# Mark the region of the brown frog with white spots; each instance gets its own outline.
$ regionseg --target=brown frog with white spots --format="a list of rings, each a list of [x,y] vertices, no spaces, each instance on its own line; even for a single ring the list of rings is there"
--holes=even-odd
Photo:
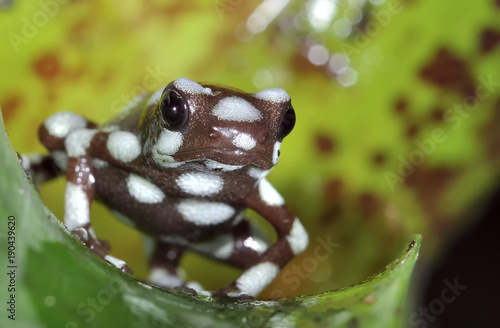
[[[97,238],[90,224],[90,207],[94,198],[104,203],[123,221],[146,234],[153,245],[150,255],[150,281],[156,285],[168,288],[188,286],[206,294],[198,284],[186,284],[179,276],[179,261],[185,251],[190,250],[243,269],[237,281],[209,295],[236,297],[244,295],[257,296],[294,256],[304,251],[308,244],[308,236],[301,223],[288,208],[280,195],[265,178],[278,161],[281,142],[293,129],[296,117],[289,96],[283,89],[273,88],[250,94],[234,89],[197,83],[185,78],[179,78],[157,92],[139,96],[116,118],[100,127],[79,115],[68,112],[60,112],[47,119],[40,128],[40,138],[51,154],[46,158],[23,157],[23,165],[37,183],[57,176],[58,171],[65,171],[66,179],[64,223],[71,232],[100,257],[124,271],[130,271],[124,262],[108,254],[109,249]],[[277,241],[269,246],[255,225],[244,219],[246,208],[253,209],[273,226],[277,234]]]

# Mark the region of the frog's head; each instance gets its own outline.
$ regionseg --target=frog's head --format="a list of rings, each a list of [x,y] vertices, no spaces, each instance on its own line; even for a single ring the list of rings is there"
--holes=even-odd
[[[146,113],[142,120],[141,131],[145,155],[156,164],[168,167],[176,163],[197,160],[210,160],[223,165],[240,166],[252,165],[268,171],[278,162],[279,150],[283,138],[291,132],[295,124],[295,115],[289,95],[283,90],[278,88],[268,89],[252,94],[245,93],[239,90],[206,84],[199,84],[186,78],[180,78],[170,83],[163,91],[159,99]]]

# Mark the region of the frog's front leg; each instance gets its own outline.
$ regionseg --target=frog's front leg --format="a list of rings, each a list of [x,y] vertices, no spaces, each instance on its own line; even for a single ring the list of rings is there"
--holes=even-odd
[[[90,224],[90,210],[95,191],[95,183],[94,170],[88,149],[94,137],[98,131],[94,129],[82,129],[70,133],[65,140],[65,146],[68,158],[66,177],[65,206],[64,220],[66,227],[90,249],[96,254],[108,262],[125,272],[132,273],[132,271],[127,267],[126,263],[109,255],[109,247],[98,240]]]
[[[89,147],[98,130],[94,129],[95,124],[86,120],[79,115],[67,112],[61,112],[53,115],[42,125],[39,132],[41,142],[53,153],[60,154],[64,153],[64,160],[67,161],[66,168],[66,175],[67,179],[65,193],[64,223],[69,230],[90,249],[102,258],[126,272],[131,272],[124,262],[115,258],[108,254],[109,247],[105,244],[98,240],[90,224],[90,210],[95,190],[95,179]]]
[[[246,205],[264,217],[274,228],[277,234],[277,241],[266,250],[255,262],[248,266],[234,283],[227,287],[215,292],[214,295],[219,296],[228,296],[232,297],[246,294],[255,297],[275,278],[283,267],[295,256],[303,252],[307,247],[309,239],[306,231],[298,218],[297,219],[285,204],[281,196],[267,180],[262,179],[259,184],[258,188],[246,198]]]

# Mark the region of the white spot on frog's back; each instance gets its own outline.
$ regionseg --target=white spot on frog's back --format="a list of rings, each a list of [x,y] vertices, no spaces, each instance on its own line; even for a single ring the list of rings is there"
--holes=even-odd
[[[237,147],[245,150],[249,150],[253,149],[256,145],[256,141],[251,135],[244,133],[239,133],[234,137],[233,142],[233,144]]]
[[[285,202],[283,198],[278,192],[266,179],[262,179],[259,183],[259,193],[261,198],[267,205],[272,206],[281,206],[285,204]]]
[[[178,187],[183,191],[189,194],[199,196],[206,196],[213,195],[219,193],[223,189],[224,183],[223,179],[218,175],[209,173],[197,172],[193,172],[191,173],[185,173],[179,176],[176,180]]]
[[[184,219],[185,220],[199,226],[213,225],[222,223],[232,218],[235,213],[235,209],[229,205],[219,202],[212,202],[187,199],[181,201],[178,205],[178,210]]]
[[[70,231],[83,226],[90,222],[89,205],[89,201],[87,195],[84,190],[79,187],[71,182],[67,182],[65,192],[64,220],[65,225]]]
[[[270,88],[258,92],[253,94],[253,97],[263,100],[272,102],[281,103],[286,102],[291,100],[291,99],[287,92],[284,90],[280,88]]]
[[[189,94],[200,94],[200,93],[209,95],[213,95],[213,93],[211,89],[210,88],[206,88],[201,85],[198,83],[187,78],[179,78],[173,82],[173,85],[178,89]]]
[[[165,197],[165,195],[162,190],[152,183],[144,178],[134,174],[130,174],[126,181],[129,193],[132,196],[141,203],[150,204],[156,204],[162,202]]]
[[[90,144],[90,143],[97,132],[97,130],[89,129],[80,129],[69,133],[65,140],[65,146],[66,152],[69,157],[77,157],[85,155]]]
[[[251,122],[258,121],[262,119],[262,115],[260,111],[255,107],[247,101],[242,98],[236,97],[227,97],[220,100],[214,107],[212,112],[214,116],[221,120],[243,122]]]
[[[280,270],[276,264],[269,262],[264,262],[252,267],[244,272],[236,281],[236,286],[244,293],[255,297],[276,277]]]
[[[303,252],[307,247],[309,242],[309,238],[307,233],[303,226],[297,217],[294,221],[292,228],[289,234],[286,238],[294,254],[297,255]]]
[[[77,129],[82,129],[86,127],[87,123],[86,119],[79,115],[71,112],[62,111],[54,114],[45,121],[44,125],[50,135],[59,138],[63,138],[70,132]]]
[[[108,135],[107,146],[108,150],[112,157],[119,161],[127,163],[133,161],[140,155],[141,151],[141,147],[138,139],[133,133],[125,131],[115,131]]]

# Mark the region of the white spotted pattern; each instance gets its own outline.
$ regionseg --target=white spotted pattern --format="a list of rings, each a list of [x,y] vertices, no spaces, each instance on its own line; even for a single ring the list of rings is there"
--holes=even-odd
[[[173,155],[179,150],[183,143],[183,135],[179,132],[170,131],[166,129],[163,129],[157,142],[153,147],[153,157],[155,161],[159,164],[166,163],[171,163],[175,161],[171,155]]]
[[[119,268],[121,268],[125,266],[127,264],[124,261],[112,256],[108,254],[104,256],[104,260],[116,267]]]
[[[294,254],[297,255],[301,253],[306,249],[308,245],[309,239],[308,235],[306,231],[298,218],[297,217],[294,221],[292,228],[289,235],[286,238]]]
[[[234,216],[235,212],[234,208],[224,203],[193,200],[189,199],[183,200],[178,204],[178,210],[185,220],[200,226],[212,225],[222,223],[230,219]]]
[[[147,106],[149,106],[157,104],[161,98],[162,95],[164,90],[164,87],[161,88],[157,90],[149,97],[148,101]]]
[[[70,182],[66,182],[65,197],[64,222],[66,226],[70,231],[83,226],[90,222],[89,205],[89,201],[87,196],[85,192],[78,186]]]
[[[264,178],[270,173],[271,169],[269,170],[263,170],[255,167],[251,167],[248,171],[248,175],[251,177],[256,179],[259,180]]]
[[[281,142],[276,142],[273,149],[273,164],[276,165],[278,163],[279,159],[279,150],[281,146]]]
[[[94,169],[101,169],[107,167],[108,167],[108,162],[98,158],[93,158],[92,161],[92,165]]]
[[[285,204],[285,202],[283,198],[276,190],[266,179],[261,179],[259,185],[259,193],[261,198],[267,205],[272,206],[280,206]]]
[[[256,145],[256,141],[251,135],[244,133],[240,133],[235,136],[233,140],[233,144],[237,147],[245,150],[249,150],[253,149]]]
[[[165,195],[162,190],[152,183],[144,178],[134,174],[130,174],[126,181],[129,193],[138,201],[141,203],[150,204],[154,204],[161,203],[165,197]]]
[[[65,146],[66,152],[69,157],[77,157],[85,155],[92,139],[97,132],[97,130],[81,129],[69,133],[65,140]]]
[[[149,274],[148,281],[158,286],[165,287],[169,288],[180,287],[184,284],[182,280],[176,275],[172,274],[165,269],[159,268],[153,268]]]
[[[212,112],[218,119],[222,120],[242,122],[251,122],[258,121],[262,119],[262,115],[260,111],[255,107],[247,101],[241,98],[237,97],[227,97],[220,100],[214,107]]]
[[[201,85],[198,83],[187,78],[179,78],[173,82],[174,86],[180,90],[190,94],[200,94],[200,93],[209,95],[213,95],[213,93],[211,89],[210,88],[206,88]]]
[[[197,172],[192,172],[180,175],[176,180],[178,187],[183,191],[189,194],[199,196],[206,196],[213,195],[219,193],[223,189],[224,183],[223,179],[218,175],[209,173]]]
[[[58,167],[64,171],[66,171],[67,167],[67,154],[63,151],[54,151],[52,152],[51,153],[51,157],[53,158],[55,163]]]
[[[244,167],[244,165],[231,165],[220,163],[216,161],[212,160],[205,160],[205,167],[210,170],[219,170],[225,172],[234,171],[240,169]]]
[[[244,272],[236,281],[236,285],[242,292],[255,297],[276,277],[280,270],[276,264],[269,262],[264,262],[252,267]]]
[[[107,146],[108,150],[112,157],[119,161],[127,163],[133,161],[140,155],[141,151],[141,147],[138,139],[133,133],[125,131],[115,131],[108,135]]]
[[[259,238],[255,237],[248,237],[243,241],[243,245],[248,248],[252,249],[260,255],[264,253],[268,248],[268,244],[263,240]]]
[[[253,94],[254,97],[260,99],[272,102],[282,103],[283,102],[290,101],[290,97],[286,91],[280,88],[270,88],[258,92]]]
[[[77,129],[82,129],[86,127],[87,121],[81,116],[74,113],[65,111],[60,112],[56,113],[47,119],[44,123],[44,125],[50,135],[59,138],[63,138],[70,132]]]
[[[227,259],[233,254],[235,243],[234,237],[229,234],[222,234],[211,240],[201,242],[191,243],[190,248],[203,254],[209,255],[221,260]]]

